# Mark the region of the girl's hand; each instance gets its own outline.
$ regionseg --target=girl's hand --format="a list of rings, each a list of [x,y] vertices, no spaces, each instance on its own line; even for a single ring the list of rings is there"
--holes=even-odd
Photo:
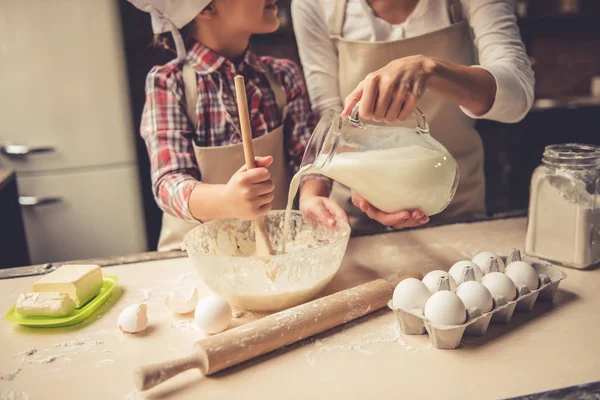
[[[336,220],[339,219],[349,223],[348,217],[342,207],[333,200],[327,197],[317,196],[305,196],[300,198],[300,209],[308,218],[316,220],[323,223],[328,226],[333,226],[336,224]]]
[[[270,178],[270,173],[267,168],[272,164],[273,158],[270,156],[266,157],[256,157],[256,168],[248,170],[245,165],[238,170],[232,177],[226,185],[225,190],[225,198],[230,211],[229,214],[235,218],[246,220],[252,220],[264,215],[270,211],[274,197],[274,185]]]
[[[384,212],[376,208],[365,199],[359,195],[353,192],[352,200],[353,204],[367,214],[371,218],[386,226],[390,226],[396,229],[401,229],[420,226],[429,222],[429,217],[419,210],[411,211],[406,210],[390,214]]]
[[[390,122],[407,119],[414,111],[420,98],[427,88],[428,80],[432,75],[437,62],[429,58],[421,55],[416,55],[394,60],[384,67],[369,74],[345,100],[345,108],[341,115],[345,117],[349,116],[354,106],[360,101],[359,112],[359,117],[379,122],[383,121]]]

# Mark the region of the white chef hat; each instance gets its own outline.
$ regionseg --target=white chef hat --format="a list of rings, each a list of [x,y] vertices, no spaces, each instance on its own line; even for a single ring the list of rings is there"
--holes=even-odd
[[[187,54],[182,36],[178,30],[192,21],[212,0],[128,0],[137,8],[151,14],[152,29],[155,34],[171,31],[176,47],[178,61],[183,61]]]

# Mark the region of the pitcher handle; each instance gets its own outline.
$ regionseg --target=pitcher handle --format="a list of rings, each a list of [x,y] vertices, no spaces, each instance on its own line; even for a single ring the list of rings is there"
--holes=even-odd
[[[420,108],[416,107],[414,113],[413,111],[412,116],[415,120],[417,124],[417,129],[422,133],[429,133],[429,129],[428,125],[427,120],[423,112]],[[360,123],[359,112],[359,108],[360,102],[357,102],[353,108],[348,118],[351,122],[356,123]]]

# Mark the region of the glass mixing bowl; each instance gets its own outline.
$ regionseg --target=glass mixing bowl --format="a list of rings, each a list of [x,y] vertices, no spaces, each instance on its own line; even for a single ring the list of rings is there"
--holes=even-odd
[[[340,267],[350,237],[350,226],[341,220],[333,227],[305,218],[300,211],[292,211],[286,254],[280,254],[264,257],[253,255],[255,249],[253,222],[233,219],[211,221],[194,228],[184,237],[183,247],[192,261],[200,277],[211,290],[228,301],[234,307],[252,311],[271,312],[286,309],[308,301],[321,291],[332,279]],[[281,248],[285,211],[272,211],[264,218],[271,243],[274,249]]]

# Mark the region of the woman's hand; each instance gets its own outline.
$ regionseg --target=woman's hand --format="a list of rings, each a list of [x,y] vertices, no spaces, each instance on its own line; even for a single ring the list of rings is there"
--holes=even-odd
[[[386,226],[390,226],[396,229],[401,229],[420,226],[429,222],[429,217],[419,210],[411,211],[401,211],[390,214],[383,212],[372,205],[365,199],[359,195],[353,192],[352,200],[353,204],[367,214],[371,218]]]
[[[420,98],[427,88],[429,78],[432,76],[436,63],[433,59],[420,55],[415,55],[392,61],[384,67],[369,74],[345,100],[345,108],[341,115],[345,117],[349,116],[356,103],[360,101],[359,112],[359,117],[379,122],[390,122],[407,119],[414,111]]]
[[[309,218],[323,223],[328,226],[333,226],[336,224],[336,220],[339,219],[349,223],[348,218],[343,208],[336,202],[328,197],[318,196],[303,196],[300,200],[300,210]]]

